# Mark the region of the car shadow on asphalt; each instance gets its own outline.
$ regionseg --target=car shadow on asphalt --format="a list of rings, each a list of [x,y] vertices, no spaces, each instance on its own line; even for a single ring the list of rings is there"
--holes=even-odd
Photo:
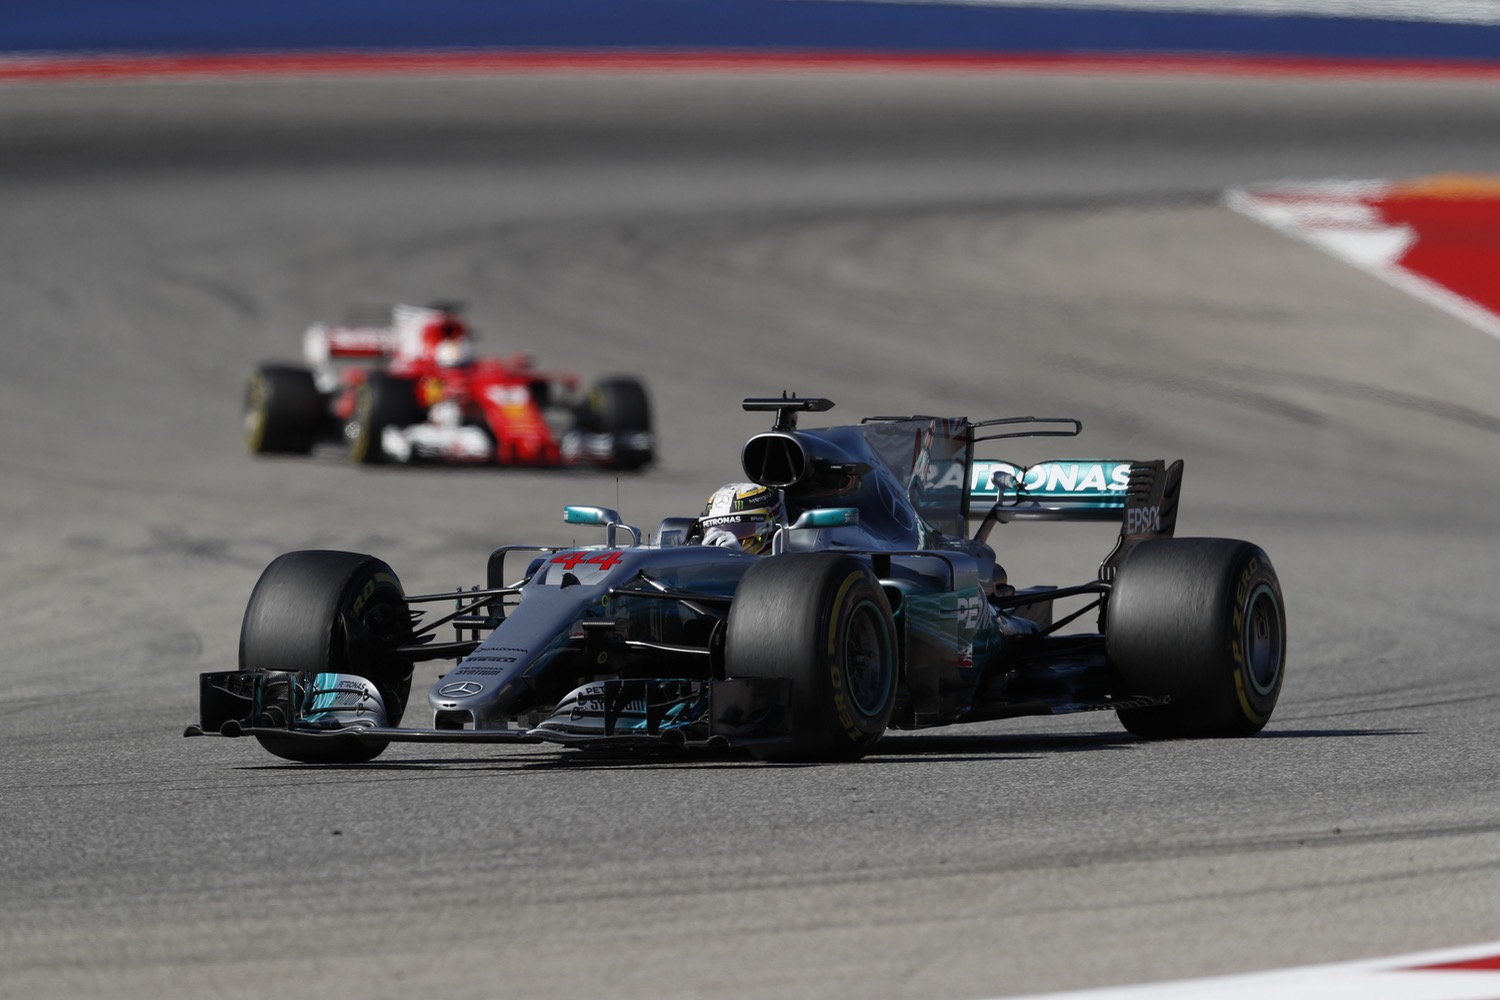
[[[748,768],[796,768],[917,763],[1026,761],[1064,754],[1143,749],[1160,743],[1124,732],[1060,734],[995,734],[909,733],[889,734],[860,761],[837,763],[758,760],[745,749],[723,748],[605,750],[558,747],[513,748],[501,755],[382,760],[345,765],[278,762],[247,765],[244,770],[377,771],[407,772],[461,770],[585,771],[590,770],[730,770]],[[1308,729],[1264,731],[1246,741],[1334,739],[1423,735],[1420,729]],[[1225,744],[1245,741],[1205,740],[1192,742]]]

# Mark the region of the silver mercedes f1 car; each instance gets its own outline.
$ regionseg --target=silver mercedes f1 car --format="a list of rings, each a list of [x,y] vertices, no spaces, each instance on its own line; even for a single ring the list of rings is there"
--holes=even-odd
[[[1278,578],[1264,550],[1244,540],[1175,537],[1182,462],[1109,460],[1018,463],[975,458],[976,444],[1078,435],[1082,425],[1072,418],[880,416],[849,425],[804,429],[798,418],[832,408],[829,399],[785,396],[743,400],[744,410],[771,414],[773,427],[750,437],[741,451],[744,474],[785,501],[768,555],[699,543],[696,517],[667,517],[649,537],[607,507],[567,506],[563,521],[600,529],[598,545],[503,545],[489,553],[484,583],[469,590],[409,595],[389,565],[370,555],[322,550],[288,552],[268,565],[251,593],[240,636],[239,670],[200,675],[200,718],[185,734],[253,738],[274,755],[298,762],[340,764],[370,761],[393,742],[466,743],[538,742],[608,749],[738,747],[767,760],[838,761],[862,757],[888,732],[1032,715],[1109,710],[1128,731],[1148,739],[1249,736],[1267,725],[1283,684],[1286,620]],[[1120,529],[1095,578],[1068,585],[1012,586],[988,541],[997,525],[1027,521],[1110,521]],[[427,693],[430,725],[404,726],[415,662],[456,660]]]

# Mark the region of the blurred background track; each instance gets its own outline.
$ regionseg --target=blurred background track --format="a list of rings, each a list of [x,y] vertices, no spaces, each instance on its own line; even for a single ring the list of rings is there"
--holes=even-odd
[[[114,84],[0,89],[0,281],[7,325],[0,337],[0,668],[0,992],[36,997],[400,995],[976,997],[1333,961],[1493,939],[1500,815],[1493,799],[1495,467],[1494,339],[1221,206],[1225,187],[1270,180],[1497,170],[1500,89],[1462,84],[1001,75],[650,75]],[[1181,533],[1247,536],[1268,548],[1287,590],[1293,667],[1277,717],[1255,741],[1145,745],[1093,715],[892,737],[865,763],[825,768],[765,767],[733,757],[645,763],[535,748],[458,753],[400,746],[367,768],[287,767],[244,742],[179,738],[196,711],[196,673],[233,666],[243,602],[265,562],[287,548],[339,547],[381,554],[414,590],[471,585],[500,541],[566,542],[561,504],[606,502],[648,529],[738,475],[738,445],[764,424],[736,401],[786,388],[836,399],[832,419],[901,411],[1080,416],[1084,438],[990,455],[1024,461],[1067,455],[1187,458]],[[294,355],[302,327],[356,302],[464,298],[490,350],[531,349],[544,366],[643,373],[654,390],[662,466],[641,476],[355,469],[336,459],[252,462],[238,443],[239,388],[256,360]],[[997,540],[1013,580],[1064,583],[1090,575],[1111,542],[1107,530],[1015,527]]]

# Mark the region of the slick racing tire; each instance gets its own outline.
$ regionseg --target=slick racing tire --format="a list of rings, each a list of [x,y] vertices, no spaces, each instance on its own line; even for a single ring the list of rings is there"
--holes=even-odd
[[[247,383],[244,396],[244,435],[247,448],[251,454],[307,454],[311,452],[327,417],[326,403],[316,387],[312,371],[297,366],[266,364],[258,367]]]
[[[394,656],[393,651],[411,637],[411,619],[399,579],[386,563],[370,556],[332,550],[302,550],[281,555],[265,569],[252,592],[243,620],[239,649],[239,670],[289,671],[304,688],[318,673],[344,673],[364,677],[374,684],[384,702],[388,726],[398,726],[410,692],[413,665]],[[357,763],[372,759],[384,750],[384,744],[371,746],[351,740],[321,740],[314,743],[257,736],[263,746],[278,757],[306,763]]]
[[[631,443],[632,435],[650,435],[652,424],[649,398],[642,382],[631,376],[613,376],[602,379],[590,389],[582,405],[578,420],[579,429],[587,433],[612,435],[615,440],[612,456],[605,464],[610,468],[631,471],[642,468],[654,459],[652,446],[638,446]]]
[[[1116,576],[1106,612],[1106,652],[1130,694],[1168,697],[1166,705],[1122,708],[1116,713],[1127,731],[1151,739],[1250,736],[1264,728],[1274,709],[1283,683],[1286,629],[1282,593],[1272,563],[1259,547],[1243,541],[1211,537],[1146,541],[1130,551]]]
[[[386,427],[407,427],[424,421],[425,415],[417,400],[414,380],[372,372],[358,388],[356,398],[355,428],[349,442],[349,458],[357,464],[382,464],[389,460],[382,442]]]
[[[899,668],[896,631],[886,597],[868,565],[848,554],[826,551],[768,556],[746,572],[737,589],[728,619],[725,652],[728,677],[790,679],[790,742],[755,745],[751,752],[765,760],[840,761],[858,759],[876,745],[888,726],[896,697]]]

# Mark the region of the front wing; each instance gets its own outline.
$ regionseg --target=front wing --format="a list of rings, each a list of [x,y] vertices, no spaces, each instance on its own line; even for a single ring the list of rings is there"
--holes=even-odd
[[[257,737],[282,743],[324,746],[356,744],[374,750],[396,742],[455,744],[550,743],[572,746],[645,747],[741,747],[786,741],[790,736],[790,681],[755,679],[704,681],[685,679],[628,679],[590,682],[568,695],[550,714],[531,725],[504,729],[431,729],[358,724],[332,726],[310,722],[300,713],[267,703],[268,678],[263,671],[207,673],[200,675],[200,721],[186,728],[184,736]]]

